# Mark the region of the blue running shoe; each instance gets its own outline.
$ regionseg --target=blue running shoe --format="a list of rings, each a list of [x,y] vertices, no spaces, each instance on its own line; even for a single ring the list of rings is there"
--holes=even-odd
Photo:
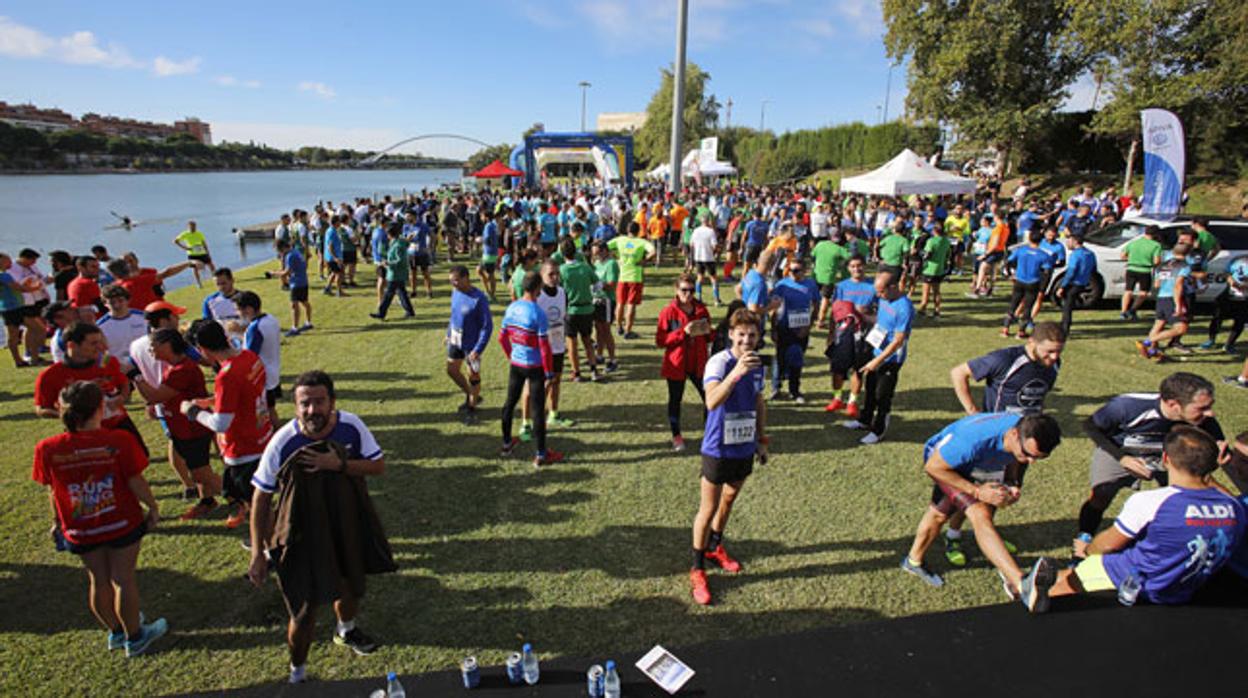
[[[943,579],[938,575],[930,571],[923,565],[914,565],[907,556],[903,558],[900,566],[902,570],[910,574],[917,576],[931,586],[939,588],[943,586]]]
[[[126,638],[124,630],[123,631],[111,632],[108,633],[108,650],[113,650],[125,648]],[[139,618],[139,622],[141,626],[146,622],[144,614],[140,611]]]
[[[151,644],[167,633],[168,627],[167,621],[163,618],[159,618],[151,623],[142,625],[142,631],[138,640],[127,640],[125,644],[126,656],[130,658],[142,655],[148,650]]]

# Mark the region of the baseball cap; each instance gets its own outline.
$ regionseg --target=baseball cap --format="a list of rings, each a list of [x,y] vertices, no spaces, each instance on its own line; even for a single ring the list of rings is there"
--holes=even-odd
[[[163,300],[158,300],[147,305],[144,309],[144,313],[153,313],[163,311],[168,311],[175,315],[182,315],[186,312],[186,308],[177,306]]]

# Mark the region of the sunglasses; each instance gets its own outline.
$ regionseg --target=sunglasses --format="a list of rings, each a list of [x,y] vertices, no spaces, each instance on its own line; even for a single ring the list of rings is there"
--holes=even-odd
[[[691,287],[679,287],[677,292],[684,293],[690,293],[694,292],[695,289]]]
[[[1020,438],[1019,446],[1023,456],[1030,459],[1037,460],[1042,458],[1048,454],[1034,453],[1030,452],[1027,448],[1024,441]]]

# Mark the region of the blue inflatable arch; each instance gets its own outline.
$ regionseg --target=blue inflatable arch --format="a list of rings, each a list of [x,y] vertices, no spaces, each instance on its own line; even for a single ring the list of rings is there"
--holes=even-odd
[[[536,163],[536,150],[543,148],[590,148],[597,147],[614,156],[616,153],[615,146],[621,146],[624,151],[624,161],[620,169],[625,185],[631,188],[634,183],[633,137],[629,135],[603,135],[577,132],[563,133],[538,132],[525,137],[524,143],[515,147],[510,156],[510,167],[525,171],[525,183],[528,188],[536,187],[538,182],[538,171]]]

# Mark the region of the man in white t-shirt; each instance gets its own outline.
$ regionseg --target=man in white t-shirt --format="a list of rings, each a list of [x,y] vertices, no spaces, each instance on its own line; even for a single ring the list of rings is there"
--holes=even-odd
[[[124,373],[132,368],[134,364],[130,357],[129,350],[134,340],[147,335],[148,326],[142,311],[129,308],[130,293],[123,287],[115,283],[106,287],[102,294],[110,311],[97,320],[97,324],[107,340],[109,353],[118,358]]]
[[[236,303],[239,293],[235,286],[232,270],[226,266],[214,270],[214,279],[217,291],[205,297],[202,306],[202,318],[217,321],[226,331],[232,343],[237,347],[241,342],[242,334],[245,324],[241,322],[241,318]]]
[[[696,289],[698,300],[702,301],[702,290],[704,281],[708,276],[712,286],[716,307],[721,305],[718,283],[717,255],[718,251],[718,238],[715,231],[709,224],[710,215],[699,221],[697,226],[691,234],[689,243],[697,276]]]
[[[258,356],[264,366],[266,378],[265,385],[266,400],[271,418],[277,422],[276,406],[281,397],[280,376],[281,361],[280,348],[281,332],[280,323],[274,316],[261,312],[261,301],[258,295],[250,291],[243,291],[238,294],[236,301],[241,317],[246,326],[243,336],[242,348],[252,351]]]
[[[829,229],[830,217],[828,211],[830,206],[825,202],[821,202],[815,208],[810,217],[810,232],[812,237],[816,240],[828,239],[829,234]]]

